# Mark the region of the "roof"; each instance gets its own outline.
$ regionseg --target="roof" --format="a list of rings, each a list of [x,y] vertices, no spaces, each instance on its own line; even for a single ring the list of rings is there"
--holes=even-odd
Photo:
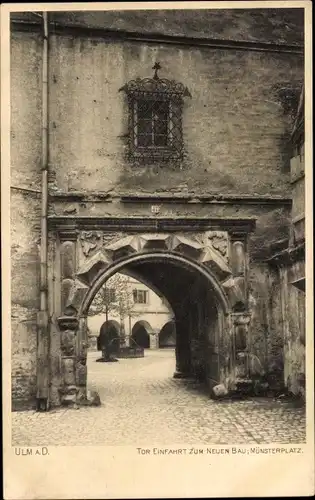
[[[145,35],[154,34],[169,36],[210,39],[296,45],[302,45],[304,37],[304,8],[257,8],[255,9],[199,9],[163,10],[93,11],[50,12],[50,20],[63,27],[71,27],[108,30],[137,33]],[[36,24],[40,23],[40,18],[32,13],[11,13],[11,20],[21,22],[30,22]]]

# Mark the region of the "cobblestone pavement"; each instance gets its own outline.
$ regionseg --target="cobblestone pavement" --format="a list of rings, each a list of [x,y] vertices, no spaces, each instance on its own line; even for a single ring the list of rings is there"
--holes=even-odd
[[[13,413],[12,444],[24,446],[57,445],[133,445],[137,446],[150,445],[183,444],[239,444],[300,443],[305,442],[305,416],[303,408],[297,408],[288,403],[259,398],[241,401],[212,401],[193,381],[173,379],[175,356],[173,349],[172,350],[146,351],[143,359],[122,359],[115,363],[95,363],[99,353],[89,353],[88,367],[89,373],[89,386],[98,390],[103,404],[99,407],[87,407],[76,409],[60,409],[45,413],[39,413],[32,411]]]

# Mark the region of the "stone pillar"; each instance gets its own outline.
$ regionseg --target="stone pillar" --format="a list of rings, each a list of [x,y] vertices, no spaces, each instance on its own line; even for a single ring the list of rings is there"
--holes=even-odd
[[[150,349],[158,349],[159,347],[159,342],[158,333],[151,333],[149,339],[150,337]]]
[[[66,405],[72,405],[76,403],[77,396],[76,375],[76,364],[77,356],[76,349],[77,351],[76,342],[76,332],[80,323],[77,318],[68,316],[62,316],[57,320],[60,331],[61,357],[61,385],[60,390],[61,400],[61,404]]]
[[[177,321],[176,324],[176,346],[175,350],[176,358],[176,370],[174,374],[174,378],[186,378],[191,376],[191,358],[189,336],[189,332],[187,326],[187,322],[183,321]]]
[[[244,242],[240,241],[234,241],[232,245],[233,250],[232,253],[232,267],[234,276],[244,276],[245,274],[246,261],[245,246]]]
[[[249,313],[232,313],[231,354],[230,358],[231,362],[231,370],[234,376],[235,380],[249,380],[251,375],[250,365],[249,360],[250,356],[249,349],[250,344],[249,333],[249,327],[251,318]]]
[[[87,365],[88,338],[87,321],[85,317],[79,318],[71,316],[62,316],[57,319],[61,338],[61,385],[59,390],[61,404],[70,406],[83,405],[90,405],[97,406],[101,404],[98,394],[94,391],[87,391]]]
[[[234,289],[234,295],[232,292],[231,303],[234,312],[246,311],[248,307],[247,302],[247,260],[248,260],[246,247],[247,247],[245,236],[234,234],[231,237],[231,261],[233,276],[232,280],[235,286]]]
[[[205,344],[204,339],[200,338],[194,338],[190,340],[191,358],[191,371],[194,376],[199,380],[204,380],[206,375],[205,358],[205,348],[206,348]]]
[[[206,290],[203,291],[204,297],[204,302],[198,301],[198,296],[199,290],[195,288],[195,299],[190,307],[188,318],[190,346],[191,360],[191,372],[198,380],[204,380],[206,371],[205,366],[206,355],[205,352],[206,345],[205,344],[205,334],[210,325],[206,325],[205,314],[205,309],[207,306],[207,294]]]
[[[86,400],[87,382],[87,368],[86,364],[87,362],[88,340],[87,317],[81,317],[78,322],[78,326],[76,338],[76,376],[77,396],[77,400]]]

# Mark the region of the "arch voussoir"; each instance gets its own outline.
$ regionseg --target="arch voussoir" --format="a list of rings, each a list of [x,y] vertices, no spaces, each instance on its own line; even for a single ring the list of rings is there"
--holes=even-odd
[[[170,250],[172,238],[169,234],[157,233],[148,234],[144,234],[139,237],[139,239],[141,250]]]
[[[231,277],[221,284],[222,285],[227,294],[232,310],[237,304],[241,304],[245,306],[246,297],[245,288],[245,281],[244,277]]]
[[[111,260],[108,255],[101,251],[99,251],[87,260],[81,267],[78,271],[77,275],[81,282],[89,286],[90,286],[93,281],[97,275],[104,271],[109,265]]]
[[[222,281],[232,274],[232,270],[231,269],[226,262],[221,256],[220,254],[213,249],[208,246],[201,255],[200,262],[210,269],[219,280]]]
[[[75,311],[76,315],[79,312],[81,305],[86,294],[89,289],[89,286],[78,279],[76,279],[73,283],[72,287],[70,291],[66,305],[66,307],[65,312],[69,312],[71,310]]]
[[[111,256],[112,260],[117,260],[117,259],[134,253],[138,253],[140,251],[141,245],[139,236],[128,236],[123,238],[112,244],[107,245],[105,248],[106,252]]]
[[[179,235],[175,235],[172,240],[171,249],[172,250],[186,255],[194,260],[198,260],[198,259],[201,254],[203,250],[203,246],[199,243],[189,238]]]

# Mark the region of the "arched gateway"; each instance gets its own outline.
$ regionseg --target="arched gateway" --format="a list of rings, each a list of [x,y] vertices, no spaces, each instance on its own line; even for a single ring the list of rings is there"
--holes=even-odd
[[[229,389],[235,387],[239,376],[248,376],[245,366],[238,366],[238,352],[247,350],[249,316],[247,312],[245,234],[236,241],[227,231],[215,231],[193,232],[188,236],[177,233],[150,233],[110,236],[104,231],[81,231],[76,234],[75,241],[60,241],[60,256],[56,264],[61,266],[60,294],[61,298],[61,313],[57,319],[60,335],[61,371],[54,375],[59,382],[58,392],[61,403],[68,404],[84,401],[86,396],[87,366],[87,316],[89,307],[96,293],[115,272],[128,272],[157,289],[166,297],[174,312],[176,328],[176,364],[175,377],[186,377],[195,376],[203,379],[211,390],[216,384],[224,384]]]

